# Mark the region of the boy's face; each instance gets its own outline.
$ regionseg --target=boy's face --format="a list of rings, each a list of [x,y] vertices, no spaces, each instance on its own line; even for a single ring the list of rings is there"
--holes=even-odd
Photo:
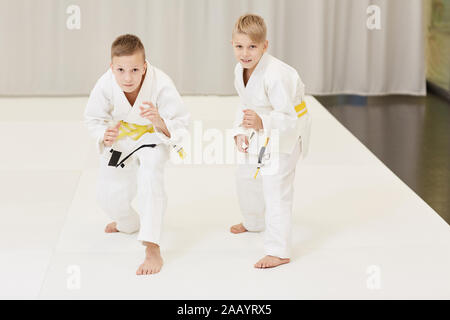
[[[256,66],[264,53],[266,52],[268,45],[268,40],[258,43],[251,40],[249,36],[245,34],[238,33],[233,36],[232,43],[235,56],[237,60],[241,63],[242,67],[248,69],[253,70]]]
[[[145,60],[141,52],[137,52],[132,55],[126,56],[114,56],[110,65],[113,73],[117,82],[123,91],[127,93],[131,93],[138,89],[144,75],[146,71],[146,65]]]

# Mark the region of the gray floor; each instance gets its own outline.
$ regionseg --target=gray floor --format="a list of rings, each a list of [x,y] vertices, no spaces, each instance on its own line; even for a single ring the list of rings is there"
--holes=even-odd
[[[369,149],[391,170],[441,216],[450,225],[450,103],[438,96],[430,93],[425,97],[400,96],[366,97],[346,95],[332,96],[319,96],[315,98]]]

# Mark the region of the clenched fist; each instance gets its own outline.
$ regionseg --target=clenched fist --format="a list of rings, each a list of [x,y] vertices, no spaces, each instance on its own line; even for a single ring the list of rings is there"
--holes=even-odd
[[[104,144],[109,147],[113,145],[119,134],[119,129],[121,125],[121,122],[117,122],[119,123],[117,124],[113,127],[108,128],[105,132],[103,140]]]
[[[242,152],[243,153],[247,153],[247,150],[249,145],[248,138],[246,135],[241,134],[236,136],[235,137],[235,142],[238,149],[238,151]]]
[[[241,125],[245,128],[251,128],[256,130],[257,131],[263,129],[263,125],[262,120],[255,111],[254,111],[250,109],[246,109],[242,111],[244,112],[244,114],[243,121]]]

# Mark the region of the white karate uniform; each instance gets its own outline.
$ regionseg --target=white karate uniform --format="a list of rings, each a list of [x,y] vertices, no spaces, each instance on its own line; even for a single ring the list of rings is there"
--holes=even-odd
[[[301,105],[304,100],[304,86],[296,70],[283,62],[268,54],[264,53],[246,85],[243,80],[243,68],[239,62],[235,69],[235,87],[240,97],[241,105],[238,109],[234,124],[234,135],[243,134],[250,136],[253,129],[247,129],[240,126],[243,120],[243,109],[253,109],[263,121],[263,128],[249,142],[245,164],[238,165],[237,174],[237,190],[240,207],[244,218],[243,226],[248,230],[253,232],[265,230],[265,254],[285,258],[290,258],[291,234],[291,217],[293,201],[293,185],[296,164],[299,158],[304,158],[308,150],[311,117],[305,106],[298,114],[294,107]],[[270,157],[262,167],[258,176],[254,178],[257,166],[256,161],[258,154],[267,137],[270,137],[266,152]]]
[[[135,103],[131,106],[110,69],[98,80],[90,95],[85,112],[85,124],[96,141],[97,149],[101,155],[97,195],[100,206],[117,224],[117,230],[127,233],[132,233],[139,230],[138,240],[160,244],[162,221],[166,207],[167,199],[164,187],[164,168],[169,155],[170,146],[179,143],[187,131],[189,120],[189,113],[170,78],[163,72],[146,61],[147,67],[146,74]],[[157,130],[153,133],[148,132],[144,134],[136,141],[127,136],[115,141],[111,148],[104,146],[103,139],[106,129],[120,121],[140,125],[151,125],[150,121],[140,116],[141,111],[139,106],[148,107],[142,104],[145,100],[151,102],[156,106],[170,133],[170,138]],[[135,152],[125,163],[125,167],[119,167],[107,166],[111,156],[110,149],[121,151],[124,155],[128,154],[137,147],[146,144],[157,144],[154,148],[146,147]],[[137,194],[137,213],[131,206],[131,202]]]

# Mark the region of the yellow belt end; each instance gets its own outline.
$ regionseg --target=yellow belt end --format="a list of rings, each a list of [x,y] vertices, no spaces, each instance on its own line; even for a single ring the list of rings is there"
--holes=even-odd
[[[184,159],[186,156],[186,154],[183,149],[180,149],[178,152],[179,155],[181,159]]]

